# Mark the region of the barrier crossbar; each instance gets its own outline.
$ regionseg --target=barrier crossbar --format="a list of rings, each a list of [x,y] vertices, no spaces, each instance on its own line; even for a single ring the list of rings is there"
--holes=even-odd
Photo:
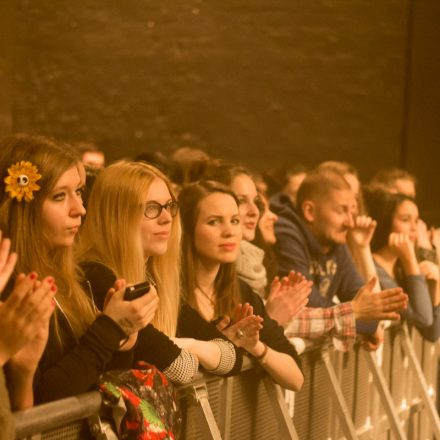
[[[178,397],[181,404],[184,420],[181,438],[186,439],[258,440],[275,439],[325,440],[354,439],[417,439],[440,438],[440,422],[435,406],[439,354],[438,345],[424,340],[414,328],[411,333],[405,325],[387,328],[383,351],[378,355],[366,352],[359,343],[348,353],[337,352],[330,345],[310,345],[301,356],[305,380],[303,389],[293,395],[288,391],[286,399],[283,390],[270,379],[261,368],[246,360],[240,375],[225,378],[199,373],[194,382],[178,388]],[[15,413],[17,439],[49,440],[104,439],[111,440],[116,438],[110,424],[103,419],[99,392],[90,392],[82,395],[35,407],[28,410]]]

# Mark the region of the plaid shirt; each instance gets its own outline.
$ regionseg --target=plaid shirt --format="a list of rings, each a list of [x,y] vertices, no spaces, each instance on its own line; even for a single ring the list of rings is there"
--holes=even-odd
[[[291,338],[297,337],[305,339],[316,339],[328,336],[332,337],[335,348],[341,351],[348,351],[353,345],[356,335],[356,322],[351,302],[344,302],[328,308],[305,308],[286,325],[285,332],[286,337]]]

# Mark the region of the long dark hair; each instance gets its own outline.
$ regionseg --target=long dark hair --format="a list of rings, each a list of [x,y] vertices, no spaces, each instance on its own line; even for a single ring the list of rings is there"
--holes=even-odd
[[[236,197],[228,187],[220,183],[211,181],[201,181],[185,186],[182,190],[179,196],[180,213],[183,232],[182,237],[182,270],[181,275],[182,293],[184,301],[196,308],[195,296],[194,292],[197,285],[196,273],[198,261],[198,255],[195,246],[195,230],[199,212],[200,202],[212,193],[220,193],[229,195],[238,203]],[[235,307],[240,301],[240,293],[237,275],[236,276],[235,262],[230,263],[222,263],[215,280],[214,289],[216,301],[215,306],[215,314],[218,316],[231,315]]]
[[[375,252],[387,245],[392,227],[393,218],[399,206],[406,200],[416,203],[413,198],[402,194],[389,193],[379,189],[372,189],[367,187],[364,192],[365,201],[368,213],[373,219],[377,221],[377,225],[371,244],[371,250]]]

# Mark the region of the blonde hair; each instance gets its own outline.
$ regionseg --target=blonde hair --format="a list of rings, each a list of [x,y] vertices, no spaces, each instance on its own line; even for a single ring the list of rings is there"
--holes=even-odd
[[[16,135],[5,138],[0,144],[0,149],[2,153],[0,159],[0,177],[1,181],[0,206],[0,229],[11,238],[13,250],[18,253],[18,261],[14,273],[36,271],[41,279],[50,275],[55,278],[58,289],[56,298],[69,322],[75,337],[79,338],[95,318],[95,314],[90,299],[79,283],[79,271],[73,260],[73,252],[71,247],[53,249],[48,238],[43,234],[43,223],[42,208],[44,202],[55,186],[60,177],[68,170],[73,167],[77,167],[79,174],[84,177],[84,169],[78,158],[67,146],[57,142],[40,136]],[[38,168],[41,179],[37,182],[41,189],[34,192],[34,199],[29,202],[13,200],[5,191],[4,179],[8,173],[8,167],[20,161],[29,161]],[[58,341],[62,344],[62,337],[59,331],[59,311],[57,307],[55,314],[54,327]]]
[[[139,231],[139,227],[145,207],[145,196],[153,180],[160,179],[165,182],[173,200],[175,200],[170,181],[156,167],[140,162],[120,161],[101,171],[97,178],[90,195],[87,216],[81,234],[78,258],[82,261],[97,261],[106,265],[119,277],[124,278],[130,285],[147,279],[147,271],[151,274],[157,285],[157,289],[160,299],[159,306],[152,324],[167,335],[175,337],[179,307],[180,225],[178,216],[173,218],[167,250],[164,255],[149,257],[146,265]]]

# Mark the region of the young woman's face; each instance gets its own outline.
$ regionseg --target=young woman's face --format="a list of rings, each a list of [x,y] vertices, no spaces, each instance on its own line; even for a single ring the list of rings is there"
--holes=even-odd
[[[231,263],[235,261],[238,255],[240,240],[241,242],[242,233],[237,203],[231,195],[218,192],[210,194],[199,202],[199,212],[195,228],[195,246],[199,259],[209,264]]]
[[[393,217],[392,223],[391,232],[403,233],[407,234],[412,242],[415,243],[417,236],[417,223],[419,216],[417,205],[413,202],[409,200],[405,200],[398,206],[395,213]]]
[[[152,256],[159,256],[166,253],[171,232],[173,218],[171,212],[174,208],[170,206],[173,202],[170,192],[165,182],[159,178],[155,178],[152,182],[145,197],[144,214],[141,221],[140,230],[142,245],[145,257]],[[161,209],[159,205],[168,206]]]
[[[259,196],[254,182],[251,177],[245,174],[241,174],[234,178],[231,183],[231,189],[236,196],[239,202],[239,210],[242,230],[243,238],[244,240],[251,241],[255,238],[255,231],[258,223],[259,215],[259,210],[256,203],[259,201]]]
[[[49,243],[52,248],[67,247],[72,246],[76,235],[81,224],[81,218],[86,212],[82,202],[81,196],[84,183],[84,175],[77,166],[73,166],[62,174],[53,189],[44,201],[42,207],[42,214],[43,232]]]
[[[265,242],[269,244],[275,244],[276,240],[275,232],[274,227],[274,223],[278,220],[278,216],[270,210],[268,202],[266,198],[262,197],[261,200],[262,204],[264,207],[264,211],[262,215],[258,224],[258,227],[262,235]]]

